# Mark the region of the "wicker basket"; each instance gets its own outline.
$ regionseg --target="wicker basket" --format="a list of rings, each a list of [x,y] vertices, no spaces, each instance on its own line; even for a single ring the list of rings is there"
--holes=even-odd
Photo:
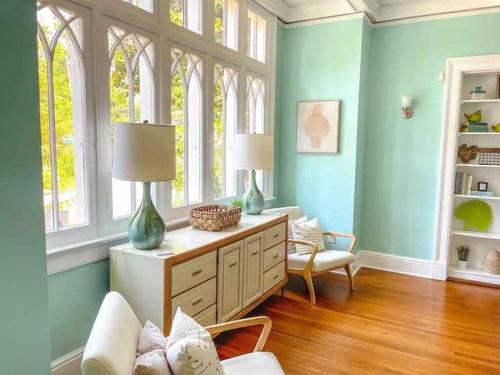
[[[500,165],[500,148],[482,148],[481,150],[480,148],[479,159],[479,164],[482,165]]]
[[[208,231],[220,231],[228,227],[235,226],[238,224],[241,219],[241,207],[235,207],[219,205],[207,205],[190,210],[190,223],[193,228]]]

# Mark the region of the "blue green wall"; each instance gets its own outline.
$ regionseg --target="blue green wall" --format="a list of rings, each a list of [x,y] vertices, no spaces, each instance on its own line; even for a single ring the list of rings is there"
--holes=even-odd
[[[360,19],[280,29],[278,36],[278,64],[277,129],[279,149],[279,205],[298,204],[310,216],[318,216],[325,227],[341,230],[353,230],[359,237],[358,249],[369,250],[424,259],[432,259],[434,248],[437,190],[438,184],[444,84],[438,81],[438,74],[445,69],[446,59],[450,57],[500,53],[500,13],[496,13],[372,28]],[[337,155],[298,155],[295,151],[296,102],[300,100],[327,99],[342,99],[341,132],[341,153]],[[403,120],[400,115],[400,98],[403,94],[416,96],[414,117],[410,120]]]
[[[0,43],[2,50],[0,77],[2,88],[0,92],[0,221],[0,366],[2,374],[28,375],[49,374],[50,352],[45,243],[42,207],[40,203],[42,198],[41,155],[37,88],[37,65],[36,54],[35,1],[1,0],[0,5]]]
[[[446,58],[450,57],[500,53],[500,13],[397,25],[373,29],[369,59],[368,103],[364,166],[361,248],[369,250],[425,259],[432,259],[434,248],[436,208],[442,127],[443,97],[444,84],[438,81],[439,72],[445,71]],[[411,120],[403,120],[400,115],[400,95],[412,95],[416,96],[415,115]]]
[[[277,126],[276,133],[279,144],[279,172],[278,205],[299,205],[308,216],[318,216],[325,227],[348,231],[352,231],[354,227],[354,209],[358,130],[358,108],[360,96],[360,73],[362,60],[363,20],[361,18],[347,21],[284,29],[280,27],[278,33],[277,86]],[[296,110],[298,101],[321,100],[341,99],[341,108],[340,153],[336,155],[296,154]]]
[[[109,260],[105,260],[89,264],[75,269],[50,276],[48,285],[49,295],[49,309],[50,331],[52,343],[52,359],[56,359],[69,352],[85,345],[102,300],[109,289]]]

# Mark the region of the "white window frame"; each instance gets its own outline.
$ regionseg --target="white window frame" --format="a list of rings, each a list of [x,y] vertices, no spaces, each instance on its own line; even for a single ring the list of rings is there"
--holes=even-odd
[[[85,254],[92,254],[88,249],[93,246],[100,249],[100,257],[106,257],[102,252],[103,244],[125,237],[129,218],[113,220],[111,193],[111,160],[109,96],[109,73],[107,31],[109,26],[115,26],[148,38],[154,45],[154,60],[155,118],[150,120],[161,123],[170,123],[170,50],[175,46],[186,52],[192,52],[202,59],[203,68],[202,163],[203,187],[202,191],[203,203],[214,203],[213,193],[212,144],[214,80],[214,63],[230,67],[238,72],[237,98],[238,102],[238,133],[244,132],[246,108],[246,76],[250,74],[265,78],[266,90],[265,104],[266,110],[265,132],[269,134],[274,134],[275,54],[277,19],[251,0],[238,0],[239,20],[238,51],[227,48],[214,40],[214,1],[203,1],[202,21],[203,29],[201,35],[169,22],[169,0],[154,0],[152,13],[120,0],[46,0],[50,4],[73,10],[84,16],[84,58],[86,73],[87,152],[89,208],[90,225],[47,234],[48,253],[55,257],[62,249],[65,254],[71,249],[86,249]],[[248,7],[265,17],[267,26],[266,49],[266,63],[247,57],[246,44],[246,20]],[[156,184],[156,206],[167,223],[176,223],[186,219],[192,206],[172,208],[170,182]],[[265,173],[263,190],[267,198],[273,196],[273,171]],[[243,194],[243,172],[238,170],[237,197]],[[96,260],[97,255],[93,253],[88,259]],[[82,264],[80,257],[78,263]]]

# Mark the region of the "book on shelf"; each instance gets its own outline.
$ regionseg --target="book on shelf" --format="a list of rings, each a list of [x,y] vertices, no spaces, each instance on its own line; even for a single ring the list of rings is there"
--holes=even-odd
[[[454,192],[455,194],[466,195],[470,195],[471,191],[472,191],[473,177],[471,174],[464,172],[456,172],[455,177],[455,187]]]
[[[471,191],[470,194],[471,196],[486,197],[494,197],[494,193],[489,191]]]

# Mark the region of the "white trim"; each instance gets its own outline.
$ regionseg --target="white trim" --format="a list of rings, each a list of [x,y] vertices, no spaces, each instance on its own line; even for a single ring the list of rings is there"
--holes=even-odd
[[[285,23],[281,22],[281,26],[286,29],[290,29],[305,26],[315,25],[328,23],[333,22],[337,22],[355,19],[364,18],[371,26],[372,22],[371,21],[364,12],[357,12],[359,13],[354,13],[346,15],[332,16],[319,19],[298,21],[290,23]]]
[[[83,357],[84,346],[81,347],[70,352],[56,359],[51,362],[51,375],[77,375],[81,374],[80,367],[81,362]]]
[[[429,260],[420,259],[383,253],[365,250],[360,250],[357,254],[357,258],[355,264],[360,268],[366,267],[386,271],[419,277],[446,281],[446,264]]]

